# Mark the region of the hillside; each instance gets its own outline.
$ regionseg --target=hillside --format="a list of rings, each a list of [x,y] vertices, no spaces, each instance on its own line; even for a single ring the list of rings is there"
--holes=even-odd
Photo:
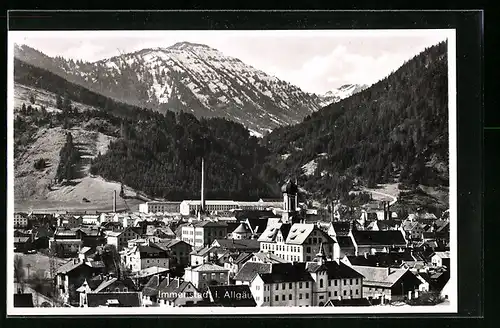
[[[24,45],[16,45],[15,52],[16,59],[34,66],[41,68],[88,89],[118,101],[162,112],[169,110],[175,112],[184,111],[194,114],[197,118],[206,117],[222,117],[241,123],[258,134],[263,134],[278,126],[300,122],[308,114],[320,108],[321,99],[317,95],[304,92],[299,88],[242,62],[239,59],[227,56],[217,50],[204,45],[185,42],[179,42],[169,47],[163,48],[146,49],[91,63],[64,59],[60,57],[51,58],[36,50]]]
[[[261,141],[273,155],[268,158],[266,166],[269,179],[282,179],[287,176],[298,176],[303,187],[317,196],[331,199],[346,197],[349,191],[358,186],[375,187],[380,183],[388,184],[398,182],[410,188],[420,185],[431,186],[448,186],[448,100],[446,43],[441,43],[420,53],[386,78],[368,88],[341,101],[330,105],[306,117],[302,123],[276,129]]]
[[[16,208],[111,208],[112,189],[120,192],[121,183],[125,184],[125,195],[136,197],[136,191],[155,197],[173,199],[198,198],[200,181],[200,156],[204,150],[207,166],[207,197],[219,198],[254,199],[266,196],[274,196],[277,186],[269,186],[259,178],[258,166],[268,154],[266,149],[258,145],[258,139],[250,136],[249,132],[243,125],[219,118],[198,120],[193,115],[181,112],[176,114],[168,111],[164,114],[119,103],[81,87],[45,70],[17,61],[16,82],[30,82],[31,86],[15,83],[15,99],[16,117],[14,125]],[[75,176],[69,181],[61,183],[53,182],[59,161],[59,154],[67,132],[71,132],[75,144],[82,154]],[[68,109],[58,108],[56,99],[62,95],[71,103]],[[136,204],[138,200],[126,199],[127,205],[121,197],[118,202],[119,209]],[[35,162],[41,158],[45,159],[45,168],[35,169]],[[25,102],[27,95],[36,97],[35,105]],[[46,88],[51,91],[39,89],[32,85]],[[90,203],[82,202],[83,198],[89,199]],[[92,108],[84,111],[78,107]],[[103,103],[106,108],[98,106]],[[46,110],[45,106],[54,110]]]

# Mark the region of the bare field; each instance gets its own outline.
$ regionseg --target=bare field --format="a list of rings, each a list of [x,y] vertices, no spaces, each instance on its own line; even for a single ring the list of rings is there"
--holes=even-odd
[[[364,188],[363,191],[371,193],[374,200],[385,201],[395,201],[397,198],[401,190],[399,190],[398,185],[398,183],[393,183],[391,184],[382,184],[378,185],[378,188]]]
[[[48,210],[91,210],[108,211],[112,210],[113,191],[117,192],[117,210],[123,210],[127,209],[136,210],[141,201],[133,199],[127,200],[122,199],[119,195],[121,185],[117,182],[107,181],[100,177],[89,176],[90,162],[98,153],[103,154],[107,151],[109,144],[114,138],[98,132],[88,131],[78,127],[67,130],[58,127],[49,129],[41,129],[35,138],[34,142],[16,162],[15,167],[15,211]],[[75,145],[81,152],[81,159],[78,169],[78,177],[66,185],[60,186],[53,185],[48,189],[55,176],[59,160],[59,152],[65,141],[65,134],[68,130],[72,134]],[[39,171],[34,168],[34,162],[41,157],[48,160],[49,166],[43,170]],[[135,191],[125,186],[126,195],[134,195]],[[90,202],[83,202],[85,197]]]

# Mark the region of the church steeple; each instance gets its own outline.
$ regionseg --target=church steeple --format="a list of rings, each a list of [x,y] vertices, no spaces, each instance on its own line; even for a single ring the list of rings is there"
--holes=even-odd
[[[323,243],[321,243],[320,246],[319,251],[316,255],[316,258],[319,264],[321,265],[328,261],[325,253]]]

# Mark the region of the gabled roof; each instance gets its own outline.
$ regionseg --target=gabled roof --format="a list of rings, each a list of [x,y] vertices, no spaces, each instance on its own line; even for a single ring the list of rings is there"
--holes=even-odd
[[[243,252],[239,254],[234,261],[235,264],[239,264],[247,261],[253,257],[253,253]]]
[[[355,248],[355,246],[350,236],[337,236],[336,239],[338,244],[341,249],[344,248]]]
[[[237,228],[233,231],[231,232],[234,234],[240,234],[251,233],[251,231],[247,225],[248,224],[243,223],[240,223]]]
[[[365,231],[355,230],[351,232],[357,245],[360,246],[378,245],[382,246],[391,245],[407,245],[403,235],[401,231],[397,230],[377,231]]]
[[[348,222],[332,222],[333,229],[334,229],[337,236],[344,236],[348,234],[350,230],[350,223]]]
[[[173,301],[178,298],[187,287],[191,285],[194,290],[197,290],[192,283],[187,281],[182,281],[178,278],[174,279],[165,278],[160,284],[158,288],[159,298],[167,300]]]
[[[318,228],[316,224],[309,224],[297,223],[292,225],[287,237],[286,238],[286,243],[294,245],[300,245],[304,243],[313,231],[317,231],[326,239],[332,243],[336,242],[322,230]]]
[[[66,274],[82,266],[87,265],[86,262],[82,261],[78,259],[70,259],[70,260],[62,265],[57,269],[57,273],[60,274]]]
[[[136,287],[134,283],[131,278],[126,278],[122,280],[120,280],[117,278],[110,278],[112,279],[105,280],[101,282],[101,283],[93,292],[97,293],[102,291],[111,286],[116,282],[125,285],[131,291],[135,291]]]
[[[271,264],[271,273],[260,273],[258,274],[261,278],[266,284],[273,283],[309,281],[313,281],[311,274],[305,269],[304,265],[295,264],[289,263],[281,263],[279,264]]]
[[[229,270],[225,268],[215,264],[209,263],[205,263],[193,268],[192,267],[192,271],[197,272],[228,272]]]
[[[256,303],[253,297],[248,285],[227,285],[225,286],[209,286],[208,288],[211,298],[211,300],[215,306],[232,307],[255,307]]]
[[[144,269],[143,269],[137,272],[133,275],[133,278],[145,278],[153,275],[165,273],[169,271],[169,269],[156,266],[154,266]]]
[[[279,231],[282,233],[283,237],[285,241],[288,236],[291,226],[291,224],[279,223],[273,223],[268,225],[264,231],[258,239],[259,242],[274,242]]]
[[[215,222],[211,221],[204,221],[194,224],[195,227],[217,227],[222,228],[227,227],[227,223],[223,222],[218,222],[220,221]]]
[[[117,300],[119,307],[141,307],[141,300],[140,293],[136,292],[117,292],[113,293],[87,293],[87,303],[89,307],[93,307],[106,306],[108,301],[113,300]]]
[[[158,292],[160,285],[160,279],[159,275],[153,275],[142,289],[142,294],[145,296],[154,296],[158,294]]]
[[[200,249],[193,249],[190,254],[190,255],[201,256],[205,256],[211,253],[211,252],[219,250],[221,248],[214,246],[207,246]]]
[[[271,271],[271,263],[246,262],[240,269],[236,275],[235,274],[234,280],[239,281],[252,281],[255,276],[259,273],[270,273]]]
[[[278,256],[274,254],[269,252],[264,252],[260,251],[258,252],[253,254],[258,260],[264,263],[287,263],[289,262],[285,260]]]
[[[244,250],[259,250],[260,248],[260,243],[258,240],[252,239],[217,239],[213,241],[212,246],[220,245],[221,250],[222,249],[228,249],[235,250],[233,249]]]
[[[378,286],[391,288],[394,284],[398,282],[402,276],[408,272],[412,273],[408,269],[396,268],[384,268],[380,267],[360,266],[353,265],[352,268],[357,271],[365,277],[362,285]]]
[[[406,262],[414,262],[415,260],[410,253],[406,252],[399,252],[395,253],[380,253],[372,254],[364,256],[363,255],[355,256],[347,256],[349,262],[353,265],[366,266],[393,267],[398,266],[402,266]]]
[[[348,266],[342,262],[337,263],[336,261],[328,261],[321,264],[317,262],[313,262],[299,263],[296,265],[303,265],[308,272],[317,273],[315,272],[326,271],[329,279],[338,279],[359,278],[363,278],[362,274]]]

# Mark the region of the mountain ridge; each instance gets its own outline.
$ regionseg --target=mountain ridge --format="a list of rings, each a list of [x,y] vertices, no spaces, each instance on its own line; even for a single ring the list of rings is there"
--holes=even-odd
[[[262,135],[279,126],[298,123],[307,115],[321,108],[321,98],[316,94],[304,92],[298,87],[244,63],[239,59],[225,55],[218,50],[205,45],[186,42],[179,42],[168,47],[147,48],[90,63],[81,61],[68,60],[61,57],[49,57],[37,50],[25,45],[16,45],[15,57],[32,65],[46,69],[73,82],[118,101],[163,112],[167,110],[192,112],[196,117],[224,117],[244,124]]]

